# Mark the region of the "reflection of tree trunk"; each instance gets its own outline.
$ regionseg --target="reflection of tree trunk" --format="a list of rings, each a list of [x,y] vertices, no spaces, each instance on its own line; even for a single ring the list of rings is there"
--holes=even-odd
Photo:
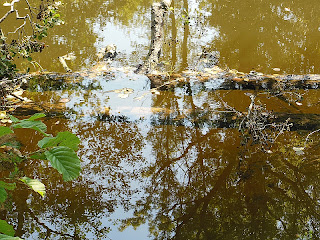
[[[202,210],[206,209],[209,203],[215,196],[216,194],[218,197],[218,194],[221,189],[222,188],[226,186],[226,182],[232,171],[236,166],[237,165],[237,161],[236,159],[232,159],[229,163],[224,169],[220,175],[217,179],[214,185],[210,191],[203,197],[194,201],[192,206],[188,209],[188,213],[184,215],[183,215],[177,220],[181,223],[179,223],[176,228],[176,234],[174,238],[175,239],[179,239],[182,229],[183,226],[193,217],[198,213],[196,213],[202,205]],[[202,213],[204,212],[203,210]]]
[[[171,42],[172,54],[171,59],[172,69],[175,69],[175,67],[177,59],[176,41],[177,35],[177,30],[175,16],[174,11],[170,16],[171,18],[172,26],[171,33],[172,37]],[[173,0],[171,5],[174,9],[174,0]]]
[[[159,61],[160,56],[163,43],[164,39],[164,29],[165,19],[168,7],[169,6],[171,1],[166,1],[164,2],[159,3],[155,3],[152,5],[151,16],[151,42],[149,52],[145,61],[136,71],[136,73],[148,73],[154,71]]]
[[[181,71],[185,70],[188,64],[187,58],[188,54],[188,37],[190,32],[189,29],[189,24],[190,23],[186,22],[184,24],[184,37],[182,45],[182,58]],[[185,8],[187,12],[188,10],[188,0],[184,0],[184,10]]]
[[[20,191],[14,196],[19,196],[18,200],[15,201],[16,205],[16,211],[18,214],[17,221],[16,234],[17,236],[21,236],[24,234],[24,230],[25,218],[27,211],[28,213],[27,201],[29,193],[28,191]]]

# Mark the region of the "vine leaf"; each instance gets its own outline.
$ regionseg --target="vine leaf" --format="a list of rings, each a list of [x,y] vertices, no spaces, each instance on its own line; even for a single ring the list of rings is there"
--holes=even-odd
[[[24,183],[33,190],[38,193],[43,197],[45,196],[46,192],[45,185],[38,180],[29,178],[27,177],[24,177],[20,178],[20,182],[21,181]]]
[[[0,232],[6,235],[13,237],[15,233],[15,232],[12,225],[8,224],[5,220],[0,220]],[[0,239],[2,239],[1,236]]]
[[[75,152],[70,148],[63,146],[59,146],[45,152],[45,154],[47,158],[50,162],[53,168],[54,168],[59,171],[58,172],[62,174],[65,181],[69,181],[74,179],[78,177],[80,173],[81,170],[80,165],[80,160]]]

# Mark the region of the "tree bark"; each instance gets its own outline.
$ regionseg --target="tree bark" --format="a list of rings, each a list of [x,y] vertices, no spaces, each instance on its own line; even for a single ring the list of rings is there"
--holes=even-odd
[[[151,73],[155,70],[157,65],[158,65],[162,47],[164,40],[164,26],[166,19],[166,15],[168,8],[172,1],[163,1],[160,3],[153,3],[151,11],[151,41],[148,55],[144,63],[137,68],[135,72],[137,73],[146,74]]]

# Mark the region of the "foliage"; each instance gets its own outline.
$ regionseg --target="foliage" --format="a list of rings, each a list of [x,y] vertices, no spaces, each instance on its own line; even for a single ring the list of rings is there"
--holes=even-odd
[[[17,70],[13,61],[15,57],[26,59],[34,65],[39,65],[32,60],[31,54],[35,52],[41,52],[45,48],[45,44],[39,41],[48,35],[48,29],[53,27],[62,23],[60,16],[57,12],[58,7],[62,2],[55,2],[51,0],[46,1],[42,1],[38,7],[31,6],[27,0],[24,1],[28,10],[24,16],[19,16],[19,6],[16,7],[18,1],[14,0],[9,3],[4,3],[3,6],[10,8],[0,20],[0,76],[1,78],[5,77],[12,78]],[[22,20],[24,21],[20,26],[15,29],[10,29],[5,32],[2,23],[8,21],[8,16],[13,13],[16,13],[16,19],[17,23]],[[22,7],[24,6],[22,2],[18,4]]]
[[[15,174],[18,170],[17,162],[26,161],[29,159],[40,159],[46,161],[50,161],[52,167],[62,174],[64,180],[69,181],[78,177],[80,173],[80,161],[75,151],[78,149],[78,145],[80,142],[77,136],[69,132],[59,132],[55,137],[46,133],[47,127],[39,118],[46,116],[41,113],[37,113],[27,119],[21,120],[13,116],[10,116],[12,123],[11,127],[0,126],[0,149],[3,150],[3,154],[7,154],[14,166],[14,172],[9,175],[4,181],[0,181],[0,203],[4,204],[8,196],[7,191],[13,191],[16,187],[16,183],[23,183],[37,193],[44,197],[46,192],[45,185],[38,180],[30,178],[26,176],[21,177]],[[16,148],[9,145],[8,140],[13,133],[14,135],[14,130],[19,128],[32,129],[42,134],[44,138],[38,142],[39,149],[35,152],[24,155]],[[1,220],[0,223],[0,239],[21,239],[19,238],[13,237],[15,233],[12,226],[5,221]]]

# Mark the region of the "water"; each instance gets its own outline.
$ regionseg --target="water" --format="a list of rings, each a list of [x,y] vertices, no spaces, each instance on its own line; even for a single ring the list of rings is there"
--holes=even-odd
[[[25,239],[275,239],[307,239],[308,234],[319,238],[319,148],[318,133],[313,134],[305,146],[306,136],[318,126],[320,110],[318,89],[289,92],[303,95],[303,100],[288,102],[282,98],[251,90],[217,90],[220,80],[203,83],[195,80],[168,91],[150,92],[150,81],[146,76],[116,71],[106,75],[86,76],[77,83],[71,83],[72,87],[55,90],[30,89],[24,94],[46,111],[57,113],[45,120],[50,134],[68,130],[80,137],[81,145],[78,154],[82,161],[82,174],[76,181],[64,183],[58,173],[42,162],[34,161],[23,166],[22,171],[26,176],[39,178],[48,187],[45,199],[21,187],[12,197],[13,209],[2,211],[2,219],[8,219],[15,227],[17,234]],[[187,69],[196,69],[200,54],[205,49],[209,52],[216,51],[220,53],[219,66],[233,68],[245,72],[253,70],[274,74],[273,68],[280,68],[280,73],[319,73],[319,24],[315,20],[320,9],[316,0],[307,4],[302,1],[186,1],[174,2],[174,15],[170,14],[162,60],[166,63],[168,71],[180,72]],[[150,32],[150,1],[100,1],[66,1],[60,10],[66,24],[52,29],[47,45],[46,54],[40,54],[35,58],[45,70],[60,72],[64,71],[57,58],[73,51],[77,58],[67,64],[75,71],[91,68],[97,61],[96,53],[105,45],[112,43],[117,45],[120,54],[113,66],[134,66],[142,62],[148,51]],[[257,94],[256,103],[275,113],[280,119],[283,114],[291,114],[292,122],[300,116],[290,132],[284,132],[268,151],[260,151],[264,144],[250,141],[251,132],[244,131],[244,136],[238,130],[242,117],[229,112],[233,109],[246,116],[250,102],[249,94]],[[22,151],[33,151],[40,136],[32,131],[17,131],[17,137],[23,144]],[[58,103],[61,98],[71,99],[68,103]],[[271,129],[265,131],[269,137],[276,132]],[[128,94],[121,92],[123,88],[133,89]],[[295,147],[305,147],[302,152],[296,152]],[[27,66],[22,63],[21,70]]]

